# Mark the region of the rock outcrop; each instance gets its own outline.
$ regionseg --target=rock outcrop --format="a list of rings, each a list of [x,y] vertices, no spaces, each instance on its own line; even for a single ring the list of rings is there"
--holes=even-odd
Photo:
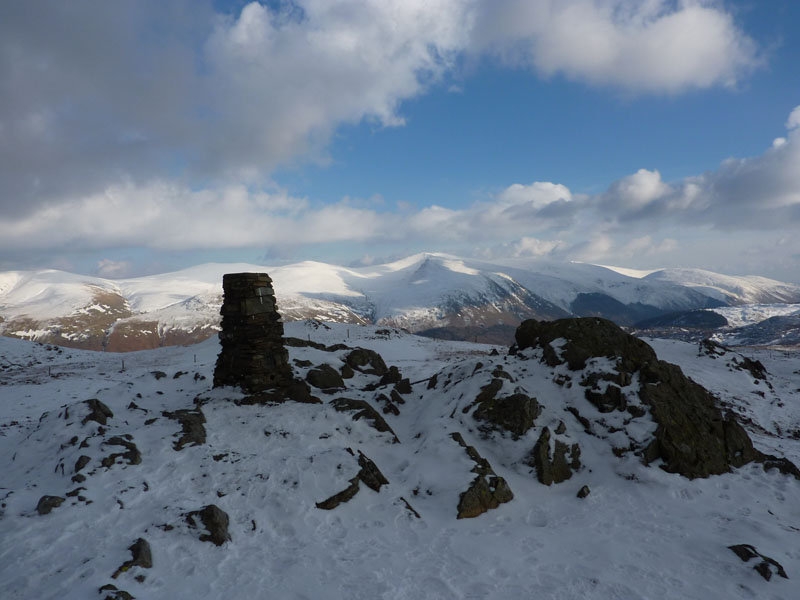
[[[565,364],[572,371],[584,370],[592,359],[610,359],[614,367],[604,372],[592,372],[580,383],[587,387],[586,397],[602,412],[627,410],[634,417],[643,415],[647,406],[657,426],[654,440],[640,454],[647,463],[661,459],[663,469],[692,478],[720,474],[754,461],[763,462],[765,468],[778,468],[777,460],[755,450],[747,433],[731,414],[723,414],[716,404],[715,398],[707,390],[684,375],[679,367],[658,359],[652,348],[608,320],[591,317],[546,322],[529,320],[521,324],[515,335],[518,350],[540,349],[543,362],[553,367]],[[621,388],[630,386],[636,376],[639,384],[635,392],[642,406],[628,406],[629,402]],[[787,470],[792,470],[785,459],[779,463]]]

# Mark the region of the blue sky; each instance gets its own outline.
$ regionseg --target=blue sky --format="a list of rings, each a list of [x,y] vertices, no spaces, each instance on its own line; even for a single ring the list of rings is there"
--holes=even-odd
[[[0,265],[0,269],[53,267],[113,277],[175,269],[207,261],[281,262],[310,259],[357,265],[427,250],[482,257],[530,256],[644,268],[683,266],[800,281],[800,111],[800,3],[794,1],[638,0],[436,0],[301,0],[265,3],[172,1],[167,3],[30,3],[0,7]]]

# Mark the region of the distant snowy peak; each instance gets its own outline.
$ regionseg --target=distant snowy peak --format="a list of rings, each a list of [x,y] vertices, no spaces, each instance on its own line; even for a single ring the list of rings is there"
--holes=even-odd
[[[626,326],[667,313],[753,303],[800,302],[800,286],[758,277],[732,277],[695,269],[670,269],[643,271],[598,265],[531,259],[479,260],[438,253],[421,253],[391,263],[352,268],[311,261],[281,266],[209,263],[170,273],[128,279],[112,280],[51,270],[0,272],[0,330],[5,335],[95,349],[136,349],[196,341],[213,334],[218,328],[223,274],[232,272],[267,271],[273,280],[280,312],[287,321],[311,318],[325,321],[384,324],[459,339],[507,342],[514,327],[526,318],[553,319],[568,316],[603,316]]]
[[[730,276],[700,269],[682,268],[672,268],[652,270],[639,270],[600,265],[596,265],[633,278],[637,278],[653,282],[658,281],[695,289],[708,296],[729,304],[746,304],[795,303],[800,302],[800,285],[792,284],[758,276]]]

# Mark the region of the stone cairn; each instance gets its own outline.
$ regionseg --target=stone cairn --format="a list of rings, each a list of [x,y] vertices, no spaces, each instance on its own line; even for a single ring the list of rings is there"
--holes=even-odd
[[[283,337],[284,331],[277,308],[271,278],[265,273],[234,273],[223,275],[223,304],[221,309],[222,321],[219,335],[221,346],[214,373],[214,387],[227,386],[237,386],[247,393],[253,394],[271,389],[285,389],[292,386],[293,375]]]

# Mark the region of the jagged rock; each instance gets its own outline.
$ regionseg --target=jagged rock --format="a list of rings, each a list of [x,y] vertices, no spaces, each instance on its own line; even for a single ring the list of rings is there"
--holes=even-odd
[[[476,475],[467,490],[460,494],[457,510],[457,518],[474,518],[485,512],[513,499],[513,493],[504,478],[497,476],[486,459],[482,457],[474,447],[467,445],[461,434],[456,432],[450,435],[457,443],[463,447],[475,464],[472,470]]]
[[[112,576],[114,580],[122,573],[128,571],[131,567],[151,568],[153,567],[151,548],[148,542],[144,538],[139,538],[128,548],[132,554],[132,559],[125,562],[118,568]]]
[[[791,475],[800,481],[800,469],[790,461],[783,457],[777,457],[773,455],[763,455],[761,458],[762,466],[765,471],[768,471],[772,469],[778,469],[783,475]]]
[[[398,393],[396,389],[392,389],[390,393],[390,397],[392,401],[396,404],[405,404],[405,399]]]
[[[206,439],[206,431],[203,424],[206,422],[203,412],[199,407],[194,409],[182,409],[174,411],[163,411],[161,415],[172,420],[176,420],[182,425],[182,434],[178,440],[173,444],[173,448],[178,451],[188,444],[195,445],[201,445],[205,443]]]
[[[49,514],[53,508],[59,507],[65,500],[65,498],[57,496],[44,495],[38,501],[36,509],[39,515]]]
[[[587,485],[583,485],[580,489],[577,494],[578,499],[583,499],[587,497],[590,493],[590,489]]]
[[[438,383],[438,374],[434,374],[434,375],[430,377],[428,381],[427,388],[428,390],[436,388]]]
[[[541,408],[536,400],[522,393],[516,393],[510,396],[490,399],[481,402],[473,413],[474,418],[491,423],[510,432],[517,438],[530,429],[541,412]]]
[[[199,527],[194,519],[199,518],[203,525],[209,533],[200,536],[200,541],[209,541],[219,546],[223,545],[226,541],[230,541],[231,537],[228,531],[229,519],[228,514],[212,503],[198,511],[189,512],[186,516],[186,521],[192,527]]]
[[[554,432],[558,435],[562,435],[566,433],[566,426],[564,422],[560,420]]]
[[[113,418],[113,413],[104,403],[97,399],[90,399],[85,401],[91,411],[87,416],[83,418],[82,423],[84,425],[89,421],[94,421],[102,425],[107,425],[107,418]]]
[[[502,365],[497,365],[492,372],[492,378],[500,378],[505,379],[513,383],[515,379],[508,373],[503,369]]]
[[[412,387],[409,378],[403,378],[395,384],[394,389],[396,391],[400,394],[412,394]]]
[[[519,350],[538,347],[544,351],[544,358],[548,365],[555,366],[566,362],[571,370],[580,370],[585,368],[587,359],[597,357],[620,358],[622,370],[631,372],[644,363],[658,361],[655,352],[644,342],[626,333],[611,321],[595,317],[582,318],[561,319],[554,321],[537,321],[532,319],[524,321],[516,330],[515,337]],[[566,341],[558,354],[550,343],[563,337]]]
[[[167,375],[164,371],[154,370],[156,371],[151,371],[151,374],[154,376],[156,380],[167,377]]]
[[[478,475],[473,481],[468,489],[460,495],[457,511],[457,518],[474,518],[485,512],[513,499],[513,494],[503,478],[495,476],[484,477]]]
[[[107,592],[112,592],[105,596],[104,600],[135,600],[135,597],[128,592],[123,590],[119,590],[117,587],[112,584],[106,584],[99,588],[99,593]]]
[[[356,495],[359,490],[359,476],[357,475],[350,479],[348,487],[323,501],[316,503],[316,508],[324,510],[332,510],[341,504],[349,501]]]
[[[467,413],[470,411],[473,406],[482,404],[493,400],[502,388],[503,383],[501,379],[495,378],[488,384],[481,387],[481,390],[471,404],[464,407],[462,412]]]
[[[125,447],[127,451],[124,453],[113,454],[109,457],[103,459],[102,464],[104,467],[108,467],[115,462],[116,457],[122,456],[129,464],[134,465],[141,463],[141,453],[135,444],[118,436],[114,436],[103,442],[104,445],[116,445]],[[110,459],[110,464],[105,463]]]
[[[346,502],[353,498],[359,490],[359,482],[363,483],[375,492],[379,492],[382,485],[387,485],[390,483],[371,459],[359,451],[358,463],[361,468],[355,477],[349,480],[349,485],[343,490],[323,501],[315,504],[317,508],[325,510],[331,510],[337,507],[342,503]]]
[[[340,389],[345,387],[343,379],[341,375],[334,368],[327,364],[322,364],[307,372],[306,379],[310,385],[323,390],[330,389]]]
[[[744,562],[748,562],[752,559],[756,559],[759,562],[753,567],[765,580],[769,581],[774,573],[784,578],[789,579],[782,565],[775,560],[759,553],[754,546],[747,544],[740,544],[727,547],[732,551]]]
[[[596,406],[601,413],[608,413],[616,410],[623,411],[627,409],[627,400],[620,387],[609,383],[605,390],[601,392],[589,389],[585,390],[585,395],[586,399]]]
[[[654,440],[641,454],[646,463],[661,458],[665,470],[692,478],[724,473],[755,460],[766,461],[766,456],[755,450],[745,430],[729,415],[723,416],[711,394],[683,374],[679,367],[658,359],[654,351],[644,342],[628,334],[609,320],[591,317],[547,322],[528,320],[521,324],[516,333],[517,343],[520,349],[532,347],[542,349],[544,362],[552,366],[566,363],[571,370],[583,370],[590,358],[605,357],[615,361],[614,373],[592,374],[581,383],[595,388],[600,380],[612,381],[622,387],[630,384],[634,374],[639,373],[639,397],[643,405],[648,407],[657,427]],[[607,392],[599,395],[588,389],[586,397],[604,410],[621,408],[625,399],[617,387],[609,383]],[[644,416],[644,408],[638,406],[628,411],[634,416]],[[561,339],[558,351],[550,344]],[[712,346],[710,351],[717,352]]]
[[[340,412],[346,412],[355,411],[353,419],[358,420],[363,418],[370,422],[371,426],[380,432],[387,432],[392,434],[395,442],[399,442],[399,440],[394,432],[382,416],[366,401],[339,397],[330,402],[336,410]]]
[[[363,373],[381,377],[388,372],[388,368],[380,355],[376,352],[372,350],[361,348],[356,348],[345,356],[345,363],[352,368]]]
[[[376,397],[376,401],[381,402],[383,405],[382,413],[386,414],[390,414],[399,415],[400,413],[399,409],[385,394],[380,394]]]
[[[378,385],[385,385],[396,384],[401,381],[402,375],[397,366],[390,366],[385,374],[381,378]]]
[[[555,447],[551,459],[550,452],[550,444],[551,434],[548,428],[544,427],[534,447],[528,460],[528,464],[536,468],[538,480],[545,485],[563,482],[572,476],[572,472],[580,468],[580,447],[574,443],[571,447],[559,440],[555,439]],[[569,461],[566,459],[569,454]]]
[[[80,471],[90,462],[91,458],[85,455],[81,455],[76,462],[74,469],[75,473],[78,473]]]

